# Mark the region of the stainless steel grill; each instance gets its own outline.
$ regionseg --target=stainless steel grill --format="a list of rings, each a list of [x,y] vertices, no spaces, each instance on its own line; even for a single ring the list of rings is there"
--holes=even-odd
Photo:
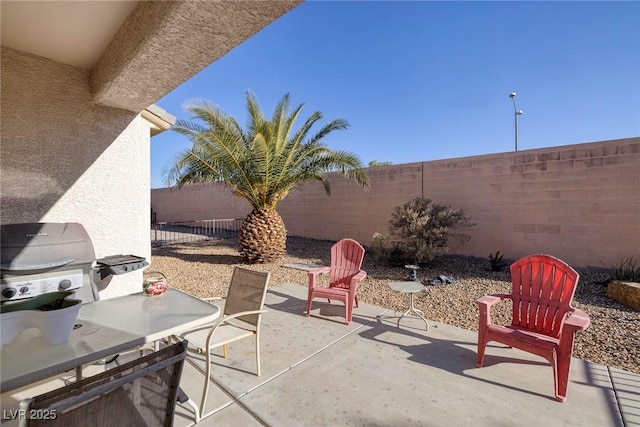
[[[84,227],[78,223],[21,223],[0,225],[1,238],[0,245],[0,301],[4,303],[11,301],[34,297],[45,293],[63,290],[75,291],[75,298],[80,299],[84,302],[91,302],[99,299],[98,291],[104,289],[112,275],[131,272],[149,265],[144,258],[132,255],[115,255],[96,260],[92,242]],[[103,285],[100,290],[97,283]]]

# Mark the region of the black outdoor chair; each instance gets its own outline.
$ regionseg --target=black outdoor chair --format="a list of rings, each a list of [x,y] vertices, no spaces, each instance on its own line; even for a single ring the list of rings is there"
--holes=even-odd
[[[94,376],[89,377],[63,387],[20,402],[20,408],[27,417],[21,421],[20,426],[39,426],[44,425],[48,427],[91,426],[172,426],[181,375],[187,347],[187,342],[180,342]]]

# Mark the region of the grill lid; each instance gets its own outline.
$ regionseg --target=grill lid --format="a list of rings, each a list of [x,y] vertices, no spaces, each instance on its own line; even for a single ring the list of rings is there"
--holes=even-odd
[[[70,264],[92,264],[95,259],[94,249],[90,239],[84,227],[78,223],[23,223],[19,224],[1,224],[0,229],[1,236],[0,269],[6,272],[16,273],[21,272],[32,273],[37,271],[54,269],[64,267]]]

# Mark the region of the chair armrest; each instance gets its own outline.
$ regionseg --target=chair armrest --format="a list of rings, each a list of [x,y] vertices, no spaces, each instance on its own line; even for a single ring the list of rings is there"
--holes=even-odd
[[[264,309],[259,310],[254,310],[246,311],[235,313],[231,315],[225,315],[220,321],[220,322],[215,325],[208,334],[207,339],[207,347],[209,347],[209,343],[212,336],[218,328],[233,319],[247,315],[256,314],[260,315],[268,311]],[[254,329],[251,329],[234,324],[229,323],[229,325],[238,328],[250,331]],[[259,325],[259,321],[257,324]]]
[[[490,295],[486,295],[476,300],[476,303],[480,306],[490,307],[501,301],[505,299],[511,298],[511,294],[494,294]]]
[[[355,291],[358,283],[363,280],[367,277],[367,273],[365,271],[361,270],[358,273],[352,277],[350,283],[350,289],[351,291]]]
[[[583,311],[579,309],[574,309],[563,325],[563,329],[568,328],[574,332],[586,330],[590,325],[590,320],[588,315]]]
[[[195,328],[173,335],[174,339],[184,339],[183,335],[203,330],[210,329],[214,331],[220,326],[228,321],[242,316],[254,314],[262,314],[268,311],[264,309],[256,310],[246,311],[235,313],[231,315],[225,315],[222,319],[218,320],[214,323],[199,326]]]
[[[221,324],[226,322],[229,320],[247,315],[256,314],[262,314],[267,312],[267,310],[263,309],[261,310],[256,310],[246,311],[235,313],[231,315],[225,315],[216,326],[216,328]]]
[[[485,331],[490,324],[491,326],[491,307],[497,303],[503,301],[504,299],[511,298],[511,294],[494,294],[490,295],[486,295],[476,300],[476,302],[479,307],[479,326],[480,332]]]
[[[314,269],[308,271],[308,274],[309,276],[322,274],[326,272],[329,272],[331,268],[328,266],[324,266],[326,267],[322,267]]]
[[[176,341],[186,339],[185,336],[192,333],[208,329],[210,329],[207,336],[207,341],[209,341],[211,337],[219,327],[231,320],[245,315],[258,314],[262,314],[268,311],[264,309],[259,310],[254,310],[235,313],[231,315],[226,315],[215,324],[203,325],[176,335],[172,335],[172,338]],[[188,347],[188,351],[194,352],[202,355],[205,351],[205,349],[194,345],[193,348]],[[231,326],[245,329],[235,324]]]
[[[308,276],[309,280],[308,287],[311,289],[315,287],[316,287],[316,279],[318,275],[328,272],[330,272],[331,268],[327,266],[323,267],[322,267],[311,270],[308,271]]]

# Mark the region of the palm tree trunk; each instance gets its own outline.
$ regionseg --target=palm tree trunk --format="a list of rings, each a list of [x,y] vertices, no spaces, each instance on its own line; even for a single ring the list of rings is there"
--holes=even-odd
[[[247,262],[256,263],[272,262],[286,254],[286,246],[287,230],[281,216],[274,210],[254,209],[247,217],[243,223],[239,235],[238,241],[240,254]]]

